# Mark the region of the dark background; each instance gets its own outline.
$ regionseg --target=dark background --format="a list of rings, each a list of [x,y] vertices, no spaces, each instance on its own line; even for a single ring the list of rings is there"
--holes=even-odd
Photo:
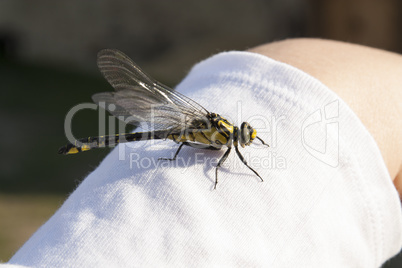
[[[118,48],[127,54],[155,78],[172,87],[184,77],[193,64],[221,51],[246,49],[265,43],[292,37],[315,37],[339,40],[371,46],[396,52],[402,52],[402,2],[397,0],[310,0],[230,1],[224,0],[184,1],[134,1],[112,0],[93,1],[85,0],[56,1],[46,0],[1,0],[0,5],[0,143],[1,160],[0,165],[0,260],[6,261],[13,253],[56,209],[90,171],[94,169],[109,150],[97,150],[74,156],[57,156],[57,149],[67,141],[64,132],[64,119],[69,109],[80,103],[91,102],[91,95],[96,92],[112,90],[96,69],[96,53],[103,48]],[[78,112],[73,121],[73,132],[76,137],[96,136],[98,132],[98,112],[89,110]],[[400,267],[402,259],[399,255],[399,266],[397,258],[388,263],[384,267]]]

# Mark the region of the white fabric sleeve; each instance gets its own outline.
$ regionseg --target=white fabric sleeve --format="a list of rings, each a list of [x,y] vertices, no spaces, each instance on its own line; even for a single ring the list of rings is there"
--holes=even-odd
[[[211,112],[217,113],[239,126],[244,121],[249,122],[270,147],[262,146],[257,139],[249,147],[239,149],[250,164],[263,178],[263,183],[242,163],[233,150],[218,173],[219,183],[214,191],[215,165],[224,152],[183,147],[176,161],[158,161],[158,157],[172,157],[179,145],[171,141],[143,141],[120,145],[109,154],[96,170],[92,172],[70,196],[57,212],[40,228],[10,260],[9,264],[39,267],[118,267],[179,266],[184,267],[205,266],[324,267],[378,267],[400,250],[402,243],[402,223],[400,202],[376,143],[357,117],[341,99],[318,80],[293,67],[258,54],[246,52],[225,52],[214,56],[196,65],[177,87],[178,91],[195,100]]]

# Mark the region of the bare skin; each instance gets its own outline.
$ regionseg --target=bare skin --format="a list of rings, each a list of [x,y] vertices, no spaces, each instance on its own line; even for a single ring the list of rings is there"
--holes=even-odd
[[[261,54],[293,66],[315,77],[339,95],[352,109],[358,116],[377,142],[388,170],[396,188],[402,198],[402,55],[359,45],[320,39],[290,39],[262,45],[251,49],[249,51]]]

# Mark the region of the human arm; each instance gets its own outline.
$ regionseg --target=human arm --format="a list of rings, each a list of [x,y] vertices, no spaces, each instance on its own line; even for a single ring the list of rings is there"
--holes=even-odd
[[[264,55],[293,66],[311,75],[319,80],[341,97],[354,111],[377,142],[391,177],[401,197],[402,195],[402,55],[364,46],[336,41],[319,39],[305,39],[292,39],[270,43],[250,49],[250,51]]]

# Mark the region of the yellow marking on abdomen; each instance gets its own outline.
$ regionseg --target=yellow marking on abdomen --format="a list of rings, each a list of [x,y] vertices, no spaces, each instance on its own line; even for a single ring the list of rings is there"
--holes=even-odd
[[[81,151],[86,151],[91,149],[89,145],[87,144],[83,144],[81,147]]]
[[[77,148],[75,147],[71,148],[67,153],[68,154],[75,154],[79,152]]]

